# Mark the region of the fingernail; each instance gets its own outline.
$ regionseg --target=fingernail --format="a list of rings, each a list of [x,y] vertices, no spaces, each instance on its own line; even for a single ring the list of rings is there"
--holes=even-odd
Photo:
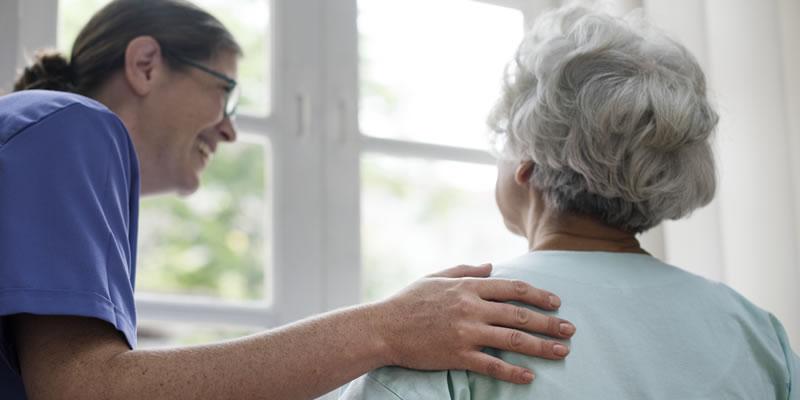
[[[529,371],[525,371],[522,376],[522,377],[524,381],[529,383],[533,381],[534,377],[534,375]]]
[[[558,356],[564,357],[565,356],[569,353],[569,349],[566,347],[560,344],[556,344],[553,348],[553,352]]]
[[[572,324],[566,323],[560,323],[559,328],[559,332],[563,335],[571,335],[575,332],[575,328]]]
[[[561,299],[554,295],[551,295],[549,298],[550,303],[551,307],[556,308],[560,307],[561,303]]]

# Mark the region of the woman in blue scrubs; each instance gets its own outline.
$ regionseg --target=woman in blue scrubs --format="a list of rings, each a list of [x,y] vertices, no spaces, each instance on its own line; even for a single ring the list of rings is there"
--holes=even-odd
[[[478,351],[485,346],[558,360],[552,340],[516,333],[522,330],[559,338],[569,338],[576,330],[569,322],[525,308],[510,309],[496,301],[519,301],[551,312],[561,305],[557,296],[518,281],[485,278],[492,267],[457,267],[419,281],[386,301],[345,309],[235,341],[188,348],[136,350],[136,313],[133,293],[136,271],[138,196],[164,192],[192,193],[198,187],[200,174],[219,145],[236,140],[236,130],[231,120],[237,104],[237,62],[242,50],[222,24],[204,11],[182,0],[116,0],[96,14],[78,35],[69,61],[59,54],[42,55],[18,78],[14,93],[0,98],[0,395],[3,399],[96,398],[310,398],[325,393],[374,368],[392,364],[421,369],[467,369],[513,383],[530,383],[531,372]]]

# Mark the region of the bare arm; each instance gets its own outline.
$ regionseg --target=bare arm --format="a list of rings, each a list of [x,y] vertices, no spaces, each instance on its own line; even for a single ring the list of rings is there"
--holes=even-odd
[[[80,399],[110,398],[115,399],[167,398],[174,399],[241,398],[306,399],[321,395],[374,368],[391,364],[423,369],[468,369],[518,383],[528,382],[523,370],[480,352],[480,347],[489,346],[549,358],[561,358],[553,353],[553,343],[500,326],[518,328],[562,338],[570,336],[558,333],[559,320],[520,308],[487,300],[518,300],[549,309],[549,294],[519,282],[491,279],[430,277],[419,281],[394,297],[382,302],[336,311],[263,333],[223,343],[162,350],[130,350],[118,332],[107,323],[92,318],[18,315],[13,321],[23,377],[29,397],[34,400],[55,398]],[[485,275],[489,269],[460,267],[445,272],[443,276]]]

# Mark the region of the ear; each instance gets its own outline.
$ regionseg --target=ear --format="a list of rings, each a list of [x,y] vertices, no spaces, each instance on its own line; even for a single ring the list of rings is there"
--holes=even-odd
[[[520,162],[516,169],[514,176],[516,183],[521,186],[528,187],[535,165],[533,161],[530,160],[520,161]]]
[[[160,73],[164,66],[162,55],[159,43],[153,37],[147,36],[139,36],[129,42],[125,54],[125,76],[133,91],[140,96],[146,96],[153,88],[156,76]]]

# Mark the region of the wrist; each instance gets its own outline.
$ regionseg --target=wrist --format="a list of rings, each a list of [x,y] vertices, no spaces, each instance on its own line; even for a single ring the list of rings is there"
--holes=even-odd
[[[370,358],[375,368],[391,365],[395,365],[395,355],[389,339],[394,329],[392,325],[393,318],[393,314],[391,310],[391,303],[387,300],[367,304],[364,306],[366,315],[366,323],[365,332],[369,332],[368,337],[370,352]]]

